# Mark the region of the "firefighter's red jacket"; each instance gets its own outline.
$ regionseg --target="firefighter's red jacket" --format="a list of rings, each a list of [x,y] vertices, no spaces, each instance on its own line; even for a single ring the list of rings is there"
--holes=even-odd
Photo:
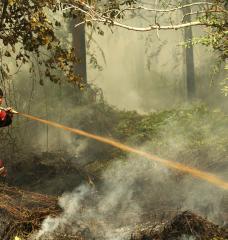
[[[0,127],[4,127],[10,125],[12,122],[12,114],[9,113],[3,110],[0,110]]]

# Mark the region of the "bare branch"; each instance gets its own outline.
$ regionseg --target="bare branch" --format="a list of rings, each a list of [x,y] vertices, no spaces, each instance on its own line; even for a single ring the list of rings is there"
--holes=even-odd
[[[77,24],[75,27],[77,27],[83,24],[95,22],[102,23],[106,24],[110,26],[117,26],[129,30],[143,32],[155,30],[157,31],[157,36],[159,30],[172,30],[170,29],[176,30],[192,26],[210,26],[203,22],[197,20],[184,23],[182,22],[178,23],[174,23],[173,24],[171,20],[169,25],[160,25],[157,19],[157,14],[162,13],[175,12],[173,11],[181,10],[195,6],[203,6],[204,8],[213,5],[213,3],[207,2],[197,2],[176,7],[167,9],[157,9],[157,3],[154,9],[141,6],[126,8],[121,10],[117,9],[110,9],[103,12],[99,10],[96,10],[96,8],[80,1],[77,1],[73,4],[67,4],[65,9],[74,8],[75,10],[83,12],[86,16],[85,20]],[[116,21],[119,15],[125,11],[133,11],[135,10],[140,10],[151,11],[155,12],[155,23],[145,27],[139,27],[127,25]],[[194,12],[188,13],[188,15],[201,14],[209,12],[220,12],[220,9],[211,9],[202,9],[198,11]],[[113,16],[111,16],[111,13],[114,11],[118,12]],[[183,16],[186,17],[187,15]]]
[[[116,21],[113,21],[105,19],[99,19],[93,18],[95,19],[86,20],[77,25],[80,25],[89,22],[101,22],[107,24],[109,24],[113,26],[117,26],[125,29],[134,31],[143,32],[155,30],[176,30],[192,26],[197,26],[201,25],[201,26],[205,25],[205,24],[199,21],[196,21],[182,24],[172,25],[168,25],[162,26],[156,25],[144,27],[135,27],[123,24]]]
[[[117,15],[115,17],[119,16],[122,13],[126,11],[142,10],[154,12],[158,13],[162,13],[173,12],[178,10],[182,10],[183,8],[187,8],[195,6],[199,6],[201,5],[208,6],[213,5],[213,3],[205,2],[195,2],[197,3],[193,3],[180,6],[173,8],[168,9],[164,9],[150,8],[142,6],[133,7],[125,8],[119,11]]]

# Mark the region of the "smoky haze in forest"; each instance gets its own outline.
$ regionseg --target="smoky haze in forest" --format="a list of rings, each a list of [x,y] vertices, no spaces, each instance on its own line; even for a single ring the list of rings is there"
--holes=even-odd
[[[49,217],[44,221],[42,229],[37,233],[36,238],[46,238],[45,234],[49,234],[54,238],[55,231],[68,229],[73,232],[82,227],[86,227],[95,222],[94,229],[90,230],[93,237],[102,235],[102,239],[125,239],[126,231],[116,233],[115,229],[127,224],[139,223],[144,218],[144,214],[151,212],[155,215],[166,207],[173,211],[188,209],[196,211],[216,221],[219,219],[220,207],[224,192],[207,183],[194,179],[190,176],[183,175],[179,176],[174,172],[151,161],[143,159],[134,155],[128,155],[126,160],[117,159],[111,163],[102,175],[99,186],[100,196],[93,187],[84,184],[77,186],[73,192],[63,194],[59,201],[64,211],[57,219]],[[96,44],[91,46],[91,51],[97,52],[97,61],[104,67],[102,72],[92,68],[88,68],[88,81],[101,88],[107,102],[121,109],[136,110],[141,113],[147,113],[152,111],[171,108],[182,105],[186,100],[184,76],[183,48],[177,45],[182,39],[182,33],[160,32],[160,41],[155,33],[141,34],[118,29],[111,33],[105,29],[105,36],[94,36],[95,40],[104,52],[105,60],[100,56],[101,52],[97,48]],[[58,85],[45,81],[44,86],[40,86],[38,81],[27,79],[26,69],[17,76],[14,86],[15,93],[10,100],[21,112],[26,112],[73,127],[80,129],[83,125],[81,119],[89,121],[90,117],[95,117],[93,104],[81,105],[77,89],[68,84]],[[55,151],[64,150],[73,155],[79,155],[88,148],[88,139],[78,139],[71,134],[20,118],[15,117],[15,131],[23,135],[24,146],[39,151]],[[146,151],[162,155],[163,157],[194,165],[194,153],[189,153],[190,162],[181,158],[181,152],[187,149],[189,139],[185,138],[185,132],[178,132],[181,126],[172,119],[168,119],[166,124],[161,130],[161,139],[167,143],[165,148],[157,146],[151,141],[139,147]],[[199,98],[206,101],[213,106],[225,106],[223,97],[215,98],[219,91],[217,84],[210,91],[208,78],[212,59],[210,54],[202,54],[206,49],[201,50],[196,48],[197,78],[199,82]],[[214,172],[225,179],[225,169],[219,169]],[[202,132],[202,139],[212,138],[210,132]],[[80,163],[86,163],[87,159],[80,159]],[[178,184],[175,178],[175,174],[180,178]],[[205,159],[203,168],[207,166],[207,159]],[[193,119],[196,125],[198,119]],[[212,95],[206,93],[212,91]],[[221,156],[215,156],[217,160]],[[207,90],[203,90],[205,85]]]
[[[156,32],[141,33],[115,28],[112,33],[106,26],[101,26],[104,31],[104,37],[93,32],[91,40],[91,29],[87,28],[87,40],[89,43],[88,53],[94,54],[103,70],[99,71],[90,64],[91,56],[87,55],[87,62],[88,82],[102,89],[105,101],[110,104],[120,109],[135,110],[142,114],[159,110],[173,108],[177,106],[181,106],[186,103],[186,93],[184,52],[184,48],[180,45],[183,40],[183,31],[161,31],[158,36]],[[21,111],[63,122],[72,126],[80,127],[79,123],[82,116],[87,114],[85,106],[78,106],[80,103],[80,96],[74,87],[69,84],[57,85],[45,80],[43,86],[39,86],[39,77],[44,78],[38,69],[34,78],[28,79],[27,73],[29,69],[25,67],[16,75],[16,79],[12,78],[11,84],[7,88],[9,93],[13,93],[13,88],[17,94],[11,95],[10,102]],[[220,92],[220,79],[224,79],[224,74],[221,67],[221,72],[215,75],[216,81],[212,83],[210,77],[214,58],[210,49],[201,47],[194,47],[197,86],[198,92],[198,100],[206,102],[213,106],[227,109],[226,99]],[[44,150],[58,148],[62,144],[68,149],[74,151],[74,147],[70,147],[72,142],[70,134],[57,131],[41,125],[37,130],[36,136],[34,142]],[[59,34],[69,47],[72,43],[72,34],[68,31],[69,25],[61,19],[62,25],[62,29],[66,30],[67,36],[61,32]],[[128,23],[134,25],[143,25],[143,20],[136,18],[129,18]],[[76,117],[69,116],[73,110]],[[200,29],[196,29],[194,32],[199,35]],[[46,140],[48,134],[50,137],[51,141]],[[27,122],[28,126],[35,124]],[[94,111],[90,107],[89,112]],[[81,149],[80,143],[78,148]]]
[[[89,81],[99,86],[103,90],[105,98],[107,102],[122,109],[135,110],[143,113],[170,108],[181,105],[187,101],[185,59],[185,52],[183,31],[160,31],[157,35],[156,31],[140,33],[123,29],[114,28],[113,33],[106,27],[102,27],[105,36],[93,35],[94,39],[91,42],[92,49],[97,56],[98,64],[99,62],[103,68],[102,72],[92,69],[88,71]],[[213,73],[217,66],[215,54],[212,49],[201,46],[194,46],[195,77],[196,81],[197,96],[197,100],[206,102],[212,106],[218,106],[227,110],[226,98],[221,93],[221,81],[225,79],[225,75],[224,66],[221,66],[217,73]],[[142,20],[132,18],[128,21],[129,25],[138,26],[144,25]],[[197,27],[193,29],[194,38],[203,35],[202,28]]]

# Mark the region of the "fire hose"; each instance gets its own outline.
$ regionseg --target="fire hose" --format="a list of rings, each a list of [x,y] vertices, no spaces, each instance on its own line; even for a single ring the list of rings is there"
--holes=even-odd
[[[86,137],[112,146],[122,150],[123,151],[136,154],[148,159],[159,163],[171,169],[174,169],[183,172],[192,176],[195,178],[203,180],[208,182],[216,186],[225,190],[228,190],[228,182],[212,174],[205,171],[200,170],[194,167],[189,166],[172,160],[164,159],[152,154],[143,151],[121,143],[116,140],[107,138],[105,137],[94,134],[78,129],[73,128],[51,121],[42,119],[37,117],[22,113],[10,108],[6,109],[0,107],[1,110],[9,111],[13,114],[17,114],[31,120],[38,121],[38,122],[68,131],[78,135]]]

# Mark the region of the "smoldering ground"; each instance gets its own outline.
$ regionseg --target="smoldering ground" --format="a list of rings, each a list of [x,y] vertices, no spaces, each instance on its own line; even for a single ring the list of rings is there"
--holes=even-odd
[[[105,239],[123,239],[129,236],[129,231],[120,231],[116,236],[116,229],[123,226],[130,226],[150,218],[158,221],[181,209],[191,209],[211,218],[216,221],[220,220],[220,207],[224,192],[208,184],[165,168],[149,160],[130,155],[125,159],[118,158],[110,162],[108,168],[103,172],[100,182],[95,189],[85,185],[75,189],[72,193],[65,193],[60,200],[60,204],[63,209],[63,213],[58,218],[45,220],[42,228],[37,236],[46,240],[47,234],[54,239],[58,231],[74,233],[78,231],[89,229],[89,235]],[[226,149],[219,150],[221,141],[225,140],[225,133],[228,126],[220,125],[218,129],[212,118],[206,116],[202,117],[199,113],[194,115],[190,112],[189,117],[183,114],[184,118],[180,121],[173,117],[169,117],[159,126],[159,139],[145,143],[141,148],[147,152],[155,153],[163,157],[179,161],[186,164],[206,169],[211,160],[215,162],[219,160],[226,161]],[[55,89],[50,85],[47,104],[48,109],[44,109],[42,101],[35,101],[40,97],[34,98],[34,107],[32,111],[36,114],[42,112],[46,117],[46,114],[54,116],[70,126],[84,127],[87,131],[90,127],[89,118],[94,115],[93,106],[83,106],[75,108],[73,98],[67,98],[63,101],[58,101],[60,95],[54,98]],[[79,154],[83,152],[89,153],[88,147],[92,145],[85,140],[78,139],[74,136],[49,129],[48,135],[49,141],[49,150],[56,150],[58,146],[65,147],[73,154]],[[41,125],[32,127],[33,131],[28,131],[28,137],[24,139],[28,148],[40,141],[41,146],[38,150],[46,148],[47,128]],[[226,168],[219,168],[209,170],[220,176],[225,177]],[[200,137],[196,148],[191,144],[198,132]],[[200,152],[195,149],[203,148],[204,155],[200,156]],[[206,150],[202,144],[204,141],[208,142]],[[79,160],[85,163],[89,160],[83,158]],[[71,90],[67,89],[64,94],[68,95]],[[84,120],[89,121],[86,125]]]
[[[178,172],[175,172],[149,160],[138,157],[134,155],[129,155],[127,159],[117,159],[111,163],[103,173],[101,177],[102,181],[94,188],[87,185],[83,185],[77,188],[71,193],[65,193],[59,200],[60,205],[63,209],[63,213],[58,218],[47,218],[43,223],[41,230],[37,233],[36,237],[42,239],[49,237],[55,237],[58,232],[63,232],[74,234],[83,231],[87,231],[88,238],[93,237],[100,239],[125,239],[129,238],[130,230],[136,224],[150,220],[154,222],[159,222],[170,217],[178,211],[189,209],[218,222],[221,221],[222,203],[225,192],[209,184]],[[170,119],[162,128],[161,136],[164,144],[159,146],[159,152],[186,163],[186,159],[179,159],[179,154],[189,147],[189,139],[186,138],[186,132],[183,136],[179,131],[175,136],[173,132],[183,130],[183,127],[172,119]],[[145,151],[158,151],[157,143],[147,142],[141,149]],[[188,165],[198,165],[194,160],[194,153],[191,159],[188,155]],[[202,132],[203,138],[211,138],[210,134],[204,129]],[[216,174],[225,177],[225,168],[220,171],[216,170]],[[117,231],[120,227],[126,227],[127,230]],[[192,122],[197,121],[193,117]],[[182,239],[188,239],[187,236]]]
[[[125,158],[117,158],[108,162],[107,167],[101,175],[99,182],[92,187],[84,184],[75,188],[74,192],[65,193],[60,199],[60,205],[64,212],[57,218],[48,218],[44,221],[41,229],[37,234],[37,238],[44,239],[51,238],[55,239],[59,232],[74,234],[82,231],[92,237],[103,239],[124,239],[129,237],[130,229],[136,224],[147,220],[160,221],[168,218],[177,211],[189,209],[197,212],[215,221],[222,221],[220,216],[224,192],[208,183],[202,182],[184,174],[170,170],[151,161],[134,155],[129,155]],[[196,113],[190,111],[196,107],[188,106],[177,113],[166,117],[158,126],[157,137],[139,146],[144,151],[153,153],[165,158],[176,160],[191,166],[199,167],[206,171],[210,164],[215,163],[216,167],[208,170],[225,179],[226,167],[219,167],[222,158],[223,163],[227,160],[226,149],[222,149],[221,141],[226,141],[227,124],[220,124],[218,129],[216,120],[206,114],[199,114],[203,109],[197,108]],[[86,130],[91,126],[90,122],[85,125],[85,120],[95,113],[91,105],[70,109],[65,120],[66,125],[82,127]],[[69,150],[72,154],[89,153],[92,142],[76,138],[69,134],[61,133],[60,146],[66,146],[70,144]],[[38,131],[33,132],[33,136],[27,139],[27,148],[31,147],[32,142],[38,142],[46,144],[44,140],[47,136],[44,132],[47,126],[39,126]],[[49,139],[52,139],[49,150],[58,148],[57,130],[49,131]],[[62,102],[58,105],[54,101],[55,106],[48,111],[58,116]],[[127,231],[115,231],[124,226],[128,226]],[[223,118],[223,114],[216,112],[214,116]],[[64,106],[71,106],[74,104],[69,100]],[[83,158],[78,161],[86,163],[89,159]],[[39,111],[40,107],[38,103],[34,111]],[[55,185],[58,183],[52,180],[51,184]]]
[[[129,154],[126,159],[118,158],[109,162],[107,168],[101,175],[99,182],[95,188],[85,185],[78,187],[71,193],[65,193],[60,199],[60,205],[63,209],[63,213],[57,218],[47,218],[37,236],[46,240],[47,236],[54,239],[58,231],[73,233],[83,230],[91,236],[103,239],[122,239],[129,237],[130,231],[116,231],[119,227],[127,226],[131,229],[134,224],[151,219],[158,221],[168,217],[177,211],[188,209],[199,212],[215,221],[222,221],[220,216],[221,208],[221,202],[223,198],[224,192],[208,184],[177,172],[172,171],[149,160]],[[226,140],[227,125],[223,124],[218,127],[216,121],[210,116],[191,113],[191,106],[188,106],[190,114],[186,114],[183,106],[183,119],[181,111],[177,114],[169,116],[157,126],[159,130],[157,134],[159,137],[140,146],[144,150],[158,155],[165,158],[171,159],[206,170],[208,165],[215,163],[216,168],[208,169],[217,175],[225,178],[226,167],[219,167],[220,163],[227,160],[227,149],[221,149],[220,143]],[[93,105],[75,107],[73,90],[69,88],[60,89],[60,87],[47,84],[46,88],[47,94],[47,110],[44,106],[43,101],[39,101],[40,96],[37,92],[32,100],[33,106],[31,110],[33,114],[38,115],[50,116],[69,126],[80,128],[98,133],[101,123],[91,124],[91,116],[97,116]],[[70,134],[49,128],[47,133],[47,127],[30,121],[23,141],[27,149],[37,146],[36,151],[45,151],[47,146],[47,136],[49,140],[48,145],[48,151],[54,151],[60,148],[65,148],[73,155],[78,154],[80,163],[87,163],[86,155],[94,154],[92,146],[93,142],[76,138]],[[51,185],[58,185],[58,181],[51,181]],[[83,158],[79,156],[81,152],[87,153]],[[19,126],[23,120],[18,118]],[[214,114],[219,117],[220,112]],[[103,148],[100,144],[97,148]],[[55,95],[58,90],[60,94]],[[19,131],[25,129],[20,127]],[[39,91],[43,91],[42,86]],[[206,146],[202,143],[206,141]],[[27,107],[27,104],[21,106]],[[77,160],[74,164],[78,164]]]
[[[43,222],[41,230],[37,234],[36,238],[41,239],[53,238],[60,233],[71,234],[75,234],[87,231],[88,239],[94,237],[97,239],[129,239],[131,233],[130,229],[134,227],[135,224],[143,222],[150,219],[156,222],[161,221],[163,216],[167,219],[179,209],[189,209],[206,214],[213,214],[213,217],[217,217],[218,206],[222,196],[222,192],[217,190],[210,186],[197,183],[190,179],[177,183],[171,176],[172,174],[168,170],[155,165],[148,161],[131,158],[131,161],[125,162],[117,162],[108,169],[103,176],[104,182],[99,193],[96,193],[94,189],[88,186],[83,185],[77,188],[71,193],[66,193],[60,198],[59,203],[63,210],[62,214],[56,218],[49,217]],[[213,208],[213,212],[209,212],[205,210],[208,205]],[[116,230],[123,228],[122,232]],[[127,231],[123,229],[126,227]]]

